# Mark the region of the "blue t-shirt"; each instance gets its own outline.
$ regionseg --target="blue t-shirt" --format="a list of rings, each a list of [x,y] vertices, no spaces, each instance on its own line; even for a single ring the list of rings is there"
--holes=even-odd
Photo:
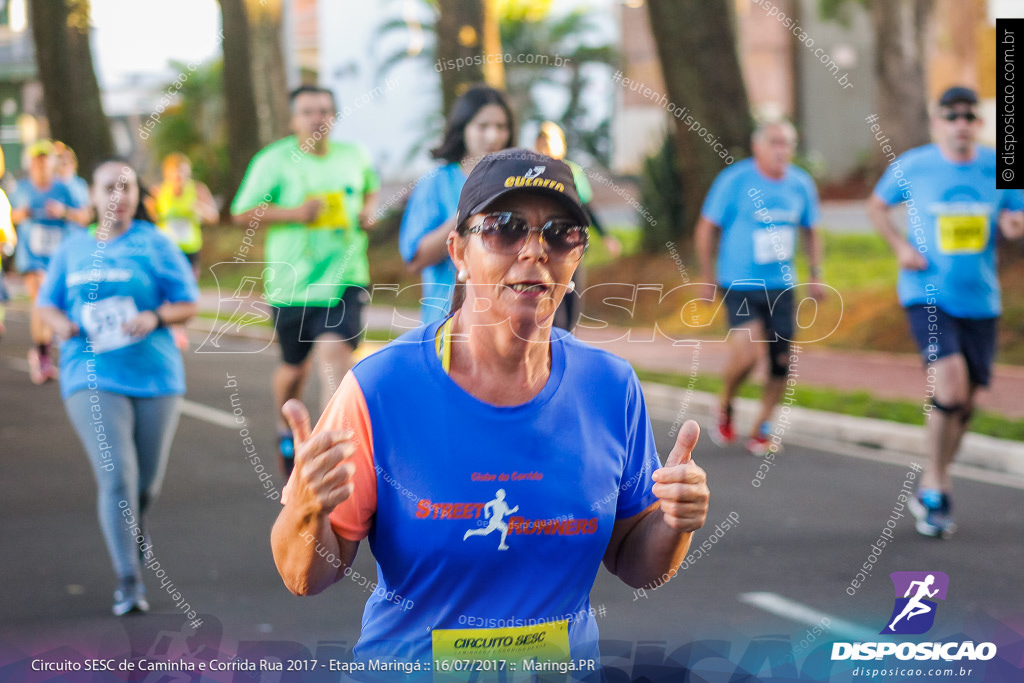
[[[45,208],[47,203],[52,200],[74,209],[82,206],[63,182],[55,179],[45,191],[36,188],[28,178],[19,181],[11,198],[12,209],[31,208],[29,216],[17,226],[18,242],[16,249],[16,267],[22,272],[45,270],[51,258],[71,227],[77,225],[64,219],[48,217]]]
[[[819,209],[817,191],[810,175],[796,166],[789,166],[783,178],[776,180],[762,175],[752,157],[731,165],[717,176],[702,206],[702,216],[722,229],[717,264],[717,278],[720,285],[738,290],[785,289],[797,284],[795,269],[792,262],[796,246],[798,228],[812,229],[818,220]]]
[[[69,178],[61,180],[68,188],[72,196],[76,203],[76,208],[86,207],[89,203],[89,186],[86,180],[76,175]]]
[[[180,249],[150,223],[135,221],[126,232],[108,241],[99,241],[85,230],[75,231],[62,243],[52,259],[38,297],[38,305],[55,307],[66,313],[83,331],[61,345],[61,390],[64,398],[82,389],[95,389],[137,397],[150,397],[185,393],[185,382],[182,358],[168,328],[159,328],[143,338],[129,338],[120,333],[120,325],[135,312],[152,310],[166,302],[194,301],[198,299],[198,289],[188,262]]]
[[[899,299],[902,305],[934,304],[951,316],[969,318],[991,318],[1001,314],[1001,298],[996,266],[996,245],[999,212],[1004,209],[1024,210],[1024,193],[1020,190],[996,190],[996,153],[992,148],[978,147],[974,159],[967,163],[955,163],[945,157],[937,145],[929,144],[908,151],[891,163],[874,189],[874,194],[888,205],[903,203],[907,211],[907,240],[928,260],[928,267],[921,271],[900,270],[898,281]]]
[[[408,262],[414,258],[420,242],[425,235],[455,216],[461,191],[466,181],[466,177],[458,163],[450,163],[437,169],[420,180],[412,192],[404,212],[401,226],[399,247],[402,257]],[[456,280],[456,268],[447,255],[440,262],[426,267],[422,272],[421,318],[423,323],[430,323],[445,317],[448,312],[452,293]]]
[[[409,332],[355,366],[328,407],[317,429],[351,428],[358,442],[353,459],[357,472],[353,497],[336,507],[330,518],[336,533],[352,541],[367,537],[377,563],[378,583],[366,605],[355,660],[397,659],[426,661],[439,655],[431,640],[445,631],[486,629],[565,621],[563,635],[572,659],[598,659],[598,630],[588,599],[616,520],[636,516],[656,501],[651,475],[660,465],[640,383],[628,362],[583,343],[560,329],[552,333],[550,378],[537,396],[520,406],[494,406],[469,395],[444,372],[432,342],[440,321]]]

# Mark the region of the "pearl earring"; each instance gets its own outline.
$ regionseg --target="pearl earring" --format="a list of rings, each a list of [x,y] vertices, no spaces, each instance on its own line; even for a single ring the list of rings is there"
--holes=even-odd
[[[457,276],[457,280],[462,283],[467,282],[469,278],[469,274],[467,270],[463,269],[458,271]]]
[[[576,287],[576,282],[571,280],[567,287],[567,293],[573,293]]]

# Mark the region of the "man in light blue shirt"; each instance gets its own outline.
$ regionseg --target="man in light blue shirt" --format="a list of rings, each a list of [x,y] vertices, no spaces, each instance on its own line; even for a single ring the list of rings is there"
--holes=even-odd
[[[822,297],[820,281],[821,247],[814,227],[818,220],[818,195],[810,175],[791,164],[796,146],[796,130],[786,121],[770,121],[760,124],[752,136],[753,156],[728,167],[719,174],[706,197],[696,229],[695,242],[706,292],[703,298],[714,300],[716,282],[725,290],[722,298],[730,319],[729,351],[719,412],[712,439],[721,446],[734,442],[736,435],[732,419],[732,401],[757,362],[761,344],[768,353],[770,372],[763,392],[761,409],[745,446],[751,454],[764,457],[778,450],[781,436],[771,437],[771,413],[784,395],[790,362],[790,342],[795,336],[795,303],[796,271],[793,259],[798,235],[803,235],[811,270],[810,294],[815,300]],[[720,231],[716,279],[712,274],[715,235]]]
[[[891,162],[867,204],[873,223],[895,252],[899,263],[898,295],[927,367],[929,465],[922,474],[919,491],[909,506],[917,519],[918,533],[946,538],[956,530],[952,515],[950,466],[969,424],[978,388],[989,384],[997,337],[997,322],[1002,310],[996,267],[996,242],[998,229],[1009,239],[1024,238],[1024,197],[1020,190],[996,190],[996,151],[974,144],[981,123],[976,111],[978,98],[970,88],[952,87],[941,96],[931,115],[934,143],[910,150]],[[889,208],[902,203],[907,215],[907,234],[894,227]]]

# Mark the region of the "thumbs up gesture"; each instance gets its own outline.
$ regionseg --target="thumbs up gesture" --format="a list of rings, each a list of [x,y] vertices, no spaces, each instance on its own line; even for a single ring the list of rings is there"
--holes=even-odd
[[[310,419],[308,411],[298,399],[291,399],[282,407],[282,412],[292,431],[295,445],[295,459],[293,472],[282,494],[284,504],[296,504],[321,516],[329,515],[336,506],[350,497],[353,491],[352,477],[355,469],[354,464],[345,462],[354,452],[351,433],[339,431],[324,431],[311,438]]]
[[[659,499],[664,521],[670,527],[680,532],[691,532],[704,526],[708,508],[709,495],[706,472],[692,461],[692,451],[698,440],[700,429],[696,421],[688,420],[682,427],[677,436],[675,444],[664,466],[655,471],[652,476],[655,482],[652,491]]]

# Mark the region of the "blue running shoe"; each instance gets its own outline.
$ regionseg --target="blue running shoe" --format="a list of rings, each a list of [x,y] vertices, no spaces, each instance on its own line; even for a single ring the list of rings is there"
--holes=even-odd
[[[938,490],[928,489],[919,491],[915,497],[908,501],[908,507],[916,519],[916,530],[922,535],[939,538],[949,538],[956,530],[956,525],[953,520],[951,499],[949,495]]]
[[[289,433],[279,435],[279,450],[282,461],[282,467],[286,481],[290,476],[294,467],[294,441],[293,434]]]

